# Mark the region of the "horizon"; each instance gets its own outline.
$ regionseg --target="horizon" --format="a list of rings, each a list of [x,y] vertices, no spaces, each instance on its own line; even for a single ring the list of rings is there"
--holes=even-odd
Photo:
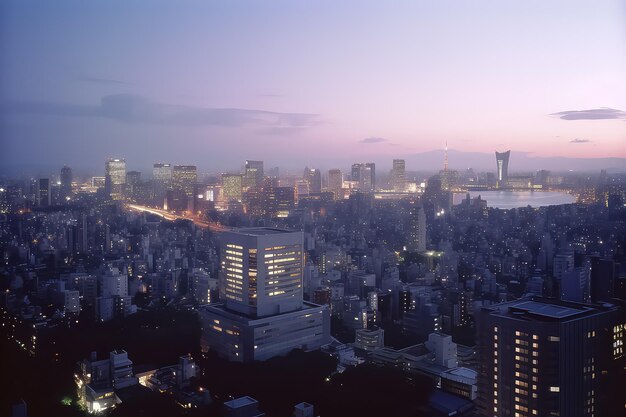
[[[470,169],[477,173],[496,173],[495,155],[476,152],[464,152],[446,148],[390,159],[373,158],[369,160],[352,160],[348,157],[336,164],[307,165],[308,167],[320,169],[323,177],[327,177],[329,169],[339,169],[348,176],[351,164],[359,162],[375,162],[380,176],[385,178],[392,168],[392,160],[397,159],[406,161],[406,173],[431,175],[444,169],[445,154],[448,153],[449,170],[461,172]],[[38,177],[58,177],[62,167],[67,166],[79,177],[95,177],[104,175],[105,160],[119,158],[125,160],[127,171],[138,171],[146,178],[152,178],[152,166],[159,163],[167,163],[173,165],[192,165],[197,167],[198,172],[206,176],[219,175],[225,173],[240,173],[245,171],[245,159],[238,165],[222,165],[223,168],[207,166],[190,161],[171,161],[160,159],[146,165],[139,165],[121,155],[111,155],[102,159],[100,166],[87,166],[52,163],[48,165],[22,166],[18,169],[10,165],[0,165],[0,177],[15,178]],[[524,153],[517,153],[511,150],[512,164],[509,170],[512,175],[529,175],[544,169],[554,174],[598,174],[603,170],[610,174],[626,174],[626,158],[598,158],[534,157]],[[305,165],[300,166],[295,162],[285,165],[263,160],[265,171],[275,167],[280,169],[281,178],[300,176]],[[464,156],[473,156],[472,163],[459,164],[459,160],[468,161]],[[434,154],[439,154],[437,159],[430,156]],[[602,163],[607,162],[614,165],[607,166]],[[520,157],[522,165],[518,165]],[[439,167],[437,160],[441,159]],[[570,168],[577,166],[577,170]],[[425,162],[430,165],[418,163]]]

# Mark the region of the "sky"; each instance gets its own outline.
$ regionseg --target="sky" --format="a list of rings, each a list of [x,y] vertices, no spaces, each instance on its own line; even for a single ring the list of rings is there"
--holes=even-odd
[[[0,166],[21,168],[67,165],[99,171],[107,157],[124,157],[130,167],[145,168],[158,161],[196,164],[204,170],[238,169],[244,159],[262,159],[269,166],[316,166],[327,168],[358,161],[388,161],[448,147],[456,151],[490,153],[511,149],[514,155],[579,158],[626,157],[626,2],[617,0],[485,1],[432,0],[428,1],[158,1],[19,1],[5,0],[0,5]]]

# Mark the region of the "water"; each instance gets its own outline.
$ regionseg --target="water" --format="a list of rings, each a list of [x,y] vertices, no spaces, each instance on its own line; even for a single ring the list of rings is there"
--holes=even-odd
[[[553,205],[570,204],[576,202],[576,197],[567,193],[546,191],[539,191],[530,190],[526,191],[470,191],[471,199],[480,195],[482,200],[486,200],[489,207],[507,209],[530,206],[533,207],[540,207]],[[455,204],[460,203],[463,198],[465,198],[465,193],[459,193],[454,196],[454,200]]]

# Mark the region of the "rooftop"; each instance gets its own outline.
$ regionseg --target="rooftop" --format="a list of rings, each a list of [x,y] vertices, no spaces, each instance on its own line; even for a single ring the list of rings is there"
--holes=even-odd
[[[522,320],[551,321],[568,320],[590,315],[601,314],[616,308],[613,304],[585,304],[540,297],[533,296],[518,300],[494,305],[482,308],[485,311],[489,311],[493,314]]]
[[[253,404],[257,404],[259,402],[256,400],[248,396],[244,396],[225,402],[223,405],[227,407],[233,409],[249,406]]]
[[[264,227],[260,227],[256,228],[244,228],[236,229],[232,232],[236,233],[249,235],[254,236],[261,236],[277,234],[292,233],[292,231],[287,230],[283,229]]]
[[[456,367],[458,368],[453,368],[445,371],[441,374],[444,375],[453,376],[476,381],[477,377],[477,372],[471,369],[463,367]]]
[[[526,301],[510,307],[513,313],[517,311],[542,316],[553,318],[564,318],[579,314],[585,311],[584,309],[545,303],[533,301]]]

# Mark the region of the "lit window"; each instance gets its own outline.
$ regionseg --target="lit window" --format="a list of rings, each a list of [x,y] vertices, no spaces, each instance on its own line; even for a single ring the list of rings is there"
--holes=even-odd
[[[551,386],[550,388],[550,392],[560,392],[560,387],[556,386]]]

